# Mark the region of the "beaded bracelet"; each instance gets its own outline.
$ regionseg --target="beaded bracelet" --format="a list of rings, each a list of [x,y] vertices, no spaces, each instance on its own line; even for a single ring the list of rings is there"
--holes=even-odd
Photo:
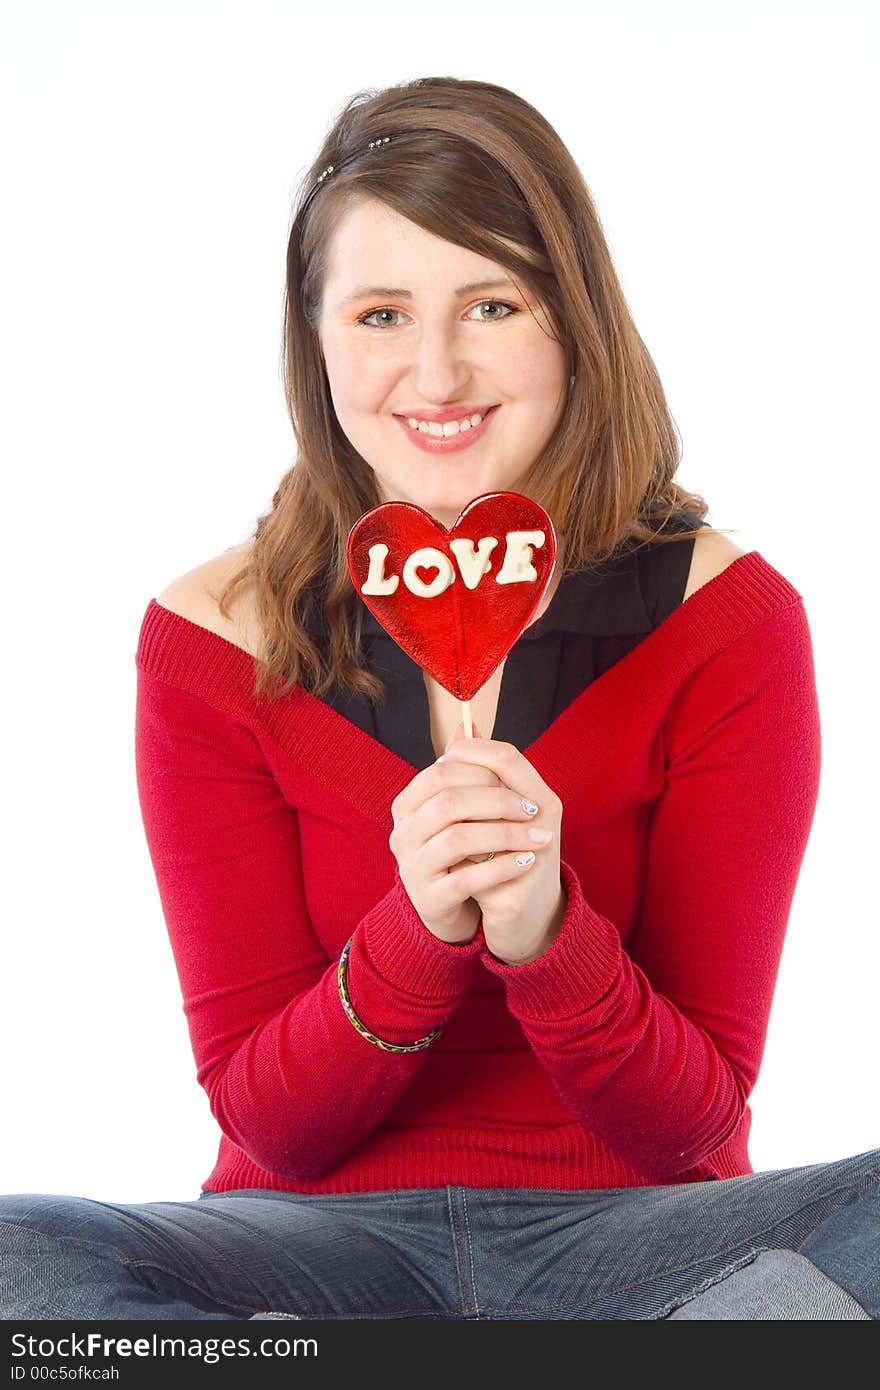
[[[346,980],[348,957],[351,944],[350,937],[343,949],[338,963],[337,978],[339,996],[344,1010],[350,1021],[360,1034],[370,1042],[384,1050],[400,1053],[407,1053],[424,1049],[431,1044],[442,1031],[443,1025],[439,1025],[424,1037],[410,1044],[396,1044],[384,1041],[368,1030],[355,1013],[348,995]]]

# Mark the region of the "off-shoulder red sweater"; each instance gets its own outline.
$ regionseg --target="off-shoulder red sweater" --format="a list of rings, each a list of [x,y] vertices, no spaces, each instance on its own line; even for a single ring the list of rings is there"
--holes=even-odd
[[[820,731],[811,641],[801,594],[756,551],[751,550],[694,593],[633,649],[583,691],[523,753],[563,801],[561,871],[567,906],[556,942],[534,962],[511,966],[491,955],[481,933],[463,947],[440,942],[423,925],[403,888],[389,844],[392,800],[418,770],[300,687],[274,704],[253,694],[253,660],[244,650],[150,599],[137,645],[136,774],[145,832],[179,978],[197,1072],[223,1136],[205,1188],[340,1192],[456,1185],[572,1189],[688,1182],[750,1173],[748,1098],[758,1075],[783,940],[819,791]],[[391,1041],[410,1041],[446,1024],[431,1047],[408,1055],[377,1049],[353,1027],[337,995],[336,962],[351,936],[348,984],[354,1010],[373,1032]]]

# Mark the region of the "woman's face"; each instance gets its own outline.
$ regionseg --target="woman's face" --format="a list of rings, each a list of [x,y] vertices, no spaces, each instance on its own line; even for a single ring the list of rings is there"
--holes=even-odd
[[[405,500],[423,507],[443,525],[450,526],[469,500],[483,493],[501,489],[523,491],[519,481],[545,448],[562,414],[567,383],[565,355],[539,302],[522,297],[503,266],[435,236],[373,199],[362,199],[345,213],[331,239],[319,326],[319,338],[337,418],[351,444],[374,471],[382,501]],[[408,419],[430,420],[440,413],[444,422],[481,414],[484,422],[453,435],[415,432]]]

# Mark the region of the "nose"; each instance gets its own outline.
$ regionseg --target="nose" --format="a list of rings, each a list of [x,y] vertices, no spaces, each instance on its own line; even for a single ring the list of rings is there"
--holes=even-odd
[[[467,346],[456,331],[456,325],[438,323],[424,326],[415,349],[412,367],[414,390],[425,403],[440,406],[446,401],[459,398],[473,374]]]

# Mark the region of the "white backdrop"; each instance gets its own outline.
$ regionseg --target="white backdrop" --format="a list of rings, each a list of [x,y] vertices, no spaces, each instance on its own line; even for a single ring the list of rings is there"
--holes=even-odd
[[[685,447],[679,478],[708,497],[710,518],[746,550],[756,549],[803,594],[813,637],[824,736],[821,794],[792,912],[762,1072],[753,1095],[752,1161],[757,1169],[819,1162],[880,1146],[876,1083],[878,939],[875,875],[878,769],[874,690],[875,576],[870,510],[877,472],[877,253],[874,5],[862,3],[586,3],[573,36],[567,4],[335,7],[319,22],[290,3],[106,3],[4,5],[0,89],[5,136],[2,307],[5,578],[3,967],[0,1021],[5,1141],[0,1148],[0,1192],[67,1193],[119,1201],[195,1198],[214,1161],[219,1132],[196,1080],[178,985],[138,809],[134,767],[135,650],[145,605],[175,576],[247,537],[294,455],[278,374],[284,256],[294,189],[337,110],[354,91],[433,73],[478,78],[513,88],[544,112],[573,151],[593,192],[637,326],[657,363]]]

